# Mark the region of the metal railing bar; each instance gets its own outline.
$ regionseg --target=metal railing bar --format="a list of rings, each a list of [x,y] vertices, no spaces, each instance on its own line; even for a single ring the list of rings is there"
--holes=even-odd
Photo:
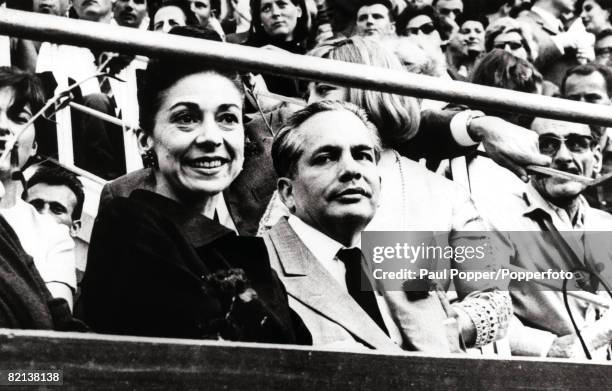
[[[255,72],[261,72],[308,80],[319,80],[340,85],[363,88],[494,109],[598,125],[612,126],[612,109],[608,106],[583,103],[455,81],[405,72],[267,50],[225,43],[139,30],[135,29],[7,9],[0,11],[0,34],[74,45],[125,53],[146,55],[151,57],[164,56],[186,61],[206,61],[212,66],[228,67]]]

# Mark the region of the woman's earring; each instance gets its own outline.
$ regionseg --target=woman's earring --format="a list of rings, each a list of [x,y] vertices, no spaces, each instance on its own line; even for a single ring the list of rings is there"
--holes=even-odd
[[[154,151],[152,150],[148,150],[141,155],[141,156],[144,168],[154,168],[152,169],[158,168],[158,164],[157,157]]]

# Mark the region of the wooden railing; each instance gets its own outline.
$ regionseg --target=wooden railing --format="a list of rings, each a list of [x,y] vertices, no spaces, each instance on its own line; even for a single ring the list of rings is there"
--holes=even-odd
[[[290,390],[294,391],[347,390],[583,390],[609,390],[612,383],[612,365],[583,362],[520,358],[502,359],[455,356],[434,357],[423,354],[378,354],[374,352],[342,352],[294,346],[244,344],[210,341],[149,338],[54,332],[0,329],[0,370],[63,370],[63,388],[86,390],[134,389],[149,390],[187,389],[208,390]]]

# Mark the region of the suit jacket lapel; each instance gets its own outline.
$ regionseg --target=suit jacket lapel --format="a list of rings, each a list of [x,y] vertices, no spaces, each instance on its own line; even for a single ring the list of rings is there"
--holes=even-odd
[[[304,245],[284,218],[270,230],[270,237],[277,253],[285,276],[284,280],[288,294],[320,314],[343,327],[360,340],[374,348],[397,347],[367,314],[337,282]]]

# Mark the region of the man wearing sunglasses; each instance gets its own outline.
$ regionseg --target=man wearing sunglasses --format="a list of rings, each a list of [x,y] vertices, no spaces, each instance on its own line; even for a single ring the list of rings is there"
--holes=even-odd
[[[605,212],[592,208],[581,194],[588,188],[582,181],[538,174],[534,174],[522,193],[511,196],[504,200],[497,199],[495,209],[477,205],[499,231],[509,231],[507,237],[513,246],[512,265],[532,271],[560,270],[572,271],[579,267],[598,272],[605,282],[610,280],[610,249],[609,233],[596,231],[612,231],[612,216]],[[545,288],[534,282],[513,282],[509,285],[514,306],[515,316],[508,333],[512,355],[563,357],[586,357],[568,315],[561,288],[557,289]],[[601,154],[598,142],[598,133],[588,125],[541,118],[536,118],[530,127],[538,136],[539,152],[552,158],[551,168],[568,173],[590,178],[595,176],[601,168]],[[568,305],[593,358],[605,359],[607,345],[612,341],[612,323],[609,315],[600,318],[598,309],[579,299],[568,297]],[[574,278],[568,281],[568,290],[603,290],[603,286],[583,285]],[[549,279],[548,282],[558,283],[560,287],[562,281]],[[527,232],[526,236],[519,231]]]
[[[593,177],[601,170],[601,151],[597,142],[599,137],[597,132],[593,132],[591,126],[541,118],[536,118],[532,124],[532,129],[537,133],[540,152],[552,158],[551,168],[577,175]],[[586,187],[581,182],[536,174],[532,178],[532,185],[545,201],[557,207],[559,212],[565,219],[569,227],[576,228],[584,218],[584,209],[588,208],[581,196]]]
[[[561,95],[567,99],[591,103],[607,105],[612,105],[611,97],[612,95],[612,70],[606,66],[593,63],[575,67],[568,70],[562,83],[561,88]],[[601,209],[612,211],[612,185],[606,183],[594,191],[589,192],[585,195],[591,204]],[[600,127],[597,133],[603,136],[600,142],[603,157],[602,160],[602,175],[612,171],[612,150],[610,145],[608,128]]]

